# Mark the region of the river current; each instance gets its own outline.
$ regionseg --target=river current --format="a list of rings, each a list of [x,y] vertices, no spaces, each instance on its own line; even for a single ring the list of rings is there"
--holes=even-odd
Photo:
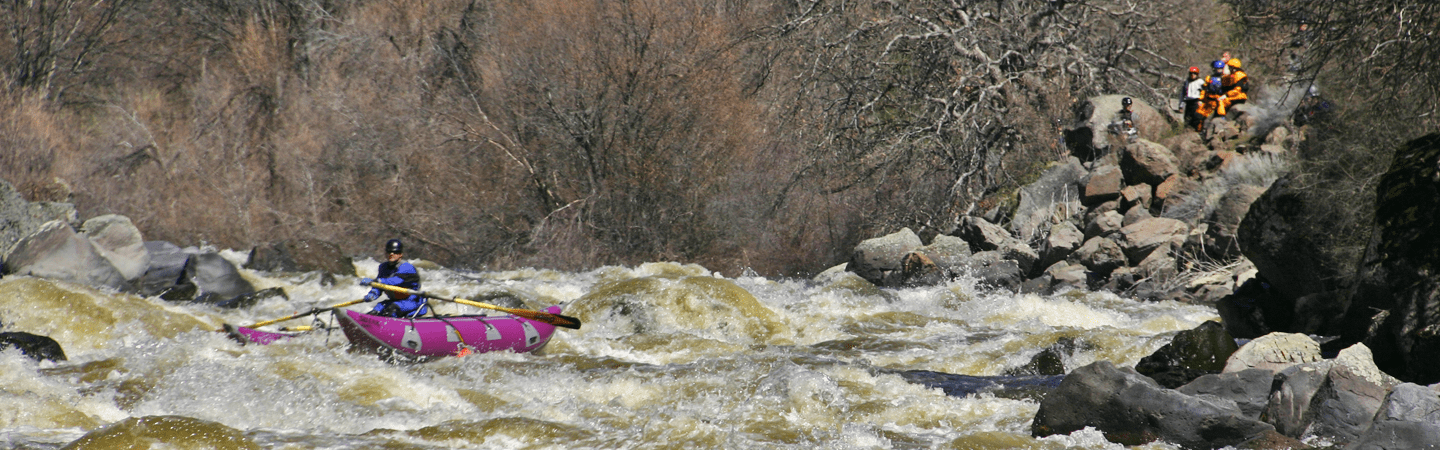
[[[486,272],[459,271],[418,263],[427,292],[532,309],[558,304],[585,322],[581,330],[560,329],[538,354],[486,353],[409,365],[387,363],[373,355],[348,351],[343,333],[319,331],[270,345],[241,345],[216,331],[225,323],[243,325],[360,298],[367,290],[345,276],[326,286],[321,275],[242,271],[258,288],[283,287],[290,299],[270,298],[244,311],[148,298],[29,277],[0,278],[0,317],[5,329],[51,336],[63,346],[69,361],[37,363],[15,350],[0,351],[0,447],[28,449],[82,448],[446,449],[450,448],[829,449],[920,448],[993,449],[1119,449],[1092,430],[1038,439],[1030,436],[1031,421],[1040,404],[1035,396],[980,389],[958,390],[924,380],[951,380],[950,374],[996,379],[1026,365],[1037,353],[1062,341],[1073,344],[1062,360],[1067,371],[1101,359],[1129,367],[1170,340],[1174,333],[1217,318],[1213,307],[1129,299],[1103,292],[1072,291],[1049,296],[987,289],[964,277],[940,286],[881,290],[851,274],[823,274],[815,279],[777,279],[754,276],[726,277],[696,265],[657,263],[573,273],[538,269]],[[469,306],[432,302],[441,313],[478,313]],[[376,261],[361,260],[356,268],[373,276]],[[225,251],[231,261],[243,261],[245,254]],[[309,317],[281,325],[310,325]],[[1174,448],[1161,442],[1142,448]]]

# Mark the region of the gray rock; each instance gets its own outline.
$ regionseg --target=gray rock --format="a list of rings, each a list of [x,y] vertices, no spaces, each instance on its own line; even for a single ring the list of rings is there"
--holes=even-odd
[[[1309,432],[1334,439],[1340,442],[1352,442],[1368,429],[1387,393],[1400,382],[1394,378],[1381,372],[1374,364],[1370,350],[1362,344],[1357,344],[1340,352],[1328,374],[1327,381],[1313,397],[1309,411],[1312,421]]]
[[[1097,216],[1086,225],[1085,236],[1087,240],[1097,237],[1105,237],[1120,231],[1123,227],[1124,218],[1121,214],[1114,211],[1109,211]]]
[[[150,257],[141,234],[128,217],[113,214],[95,217],[87,220],[81,225],[81,231],[89,240],[95,244],[101,255],[107,259],[122,275],[127,280],[134,280],[142,276],[149,267]]]
[[[1019,194],[1019,201],[1010,224],[1010,232],[1022,241],[1029,242],[1040,231],[1049,226],[1057,215],[1063,219],[1070,215],[1065,213],[1082,211],[1078,206],[1081,191],[1084,187],[1081,180],[1086,176],[1086,171],[1077,158],[1070,158],[1062,163],[1053,166],[1044,172],[1038,180],[1021,188]]]
[[[198,287],[199,291],[195,300],[205,303],[219,303],[238,296],[255,292],[254,286],[241,275],[236,267],[217,253],[211,252],[202,252],[191,256],[185,270],[185,277]]]
[[[934,237],[930,244],[914,250],[927,255],[938,267],[947,270],[962,264],[973,254],[968,243],[958,237],[941,234]]]
[[[1043,251],[1041,252],[1038,264],[1044,267],[1048,267],[1059,261],[1062,261],[1078,248],[1084,241],[1085,234],[1068,221],[1055,224],[1051,226],[1044,241]]]
[[[22,332],[5,332],[0,334],[0,350],[11,348],[19,349],[23,354],[37,361],[49,360],[58,362],[68,360],[61,345],[51,337]]]
[[[38,202],[30,202],[24,199],[11,183],[0,180],[0,260],[6,259],[18,241],[36,232],[48,222],[57,220],[73,226],[78,223],[78,216],[73,205],[68,203]]]
[[[1160,373],[1183,371],[1186,375],[1173,385],[1161,381],[1162,385],[1173,388],[1190,382],[1200,375],[1220,372],[1224,367],[1226,361],[1239,347],[1219,322],[1207,321],[1193,329],[1178,332],[1171,341],[1153,353],[1141,359],[1136,366],[1136,372],[1155,378]]]
[[[1106,275],[1119,268],[1126,265],[1126,258],[1120,246],[1110,239],[1102,237],[1096,237],[1088,240],[1072,254],[1069,260],[1084,266],[1091,271],[1101,275]]]
[[[981,284],[992,287],[1002,288],[1012,291],[1018,291],[1024,278],[1023,273],[1016,261],[1005,259],[999,252],[993,251],[977,252],[962,266],[957,269],[959,274],[971,276],[977,278]]]
[[[1134,224],[1154,217],[1147,208],[1139,205],[1134,205],[1125,211],[1122,222],[1122,226],[1129,226]]]
[[[146,241],[144,245],[149,256],[150,262],[146,271],[137,282],[139,291],[142,295],[149,296],[157,295],[177,285],[189,283],[184,277],[185,268],[192,253],[186,251],[177,245],[163,241]]]
[[[1235,402],[1211,396],[1193,396],[1162,387],[1149,378],[1127,368],[1117,368],[1109,361],[1101,361],[1073,370],[1061,383],[1060,387],[1044,397],[1032,424],[1032,435],[1040,437],[1058,434],[1068,434],[1086,427],[1093,427],[1103,432],[1107,440],[1126,445],[1138,445],[1159,440],[1179,445],[1184,448],[1211,449],[1236,445],[1272,430],[1270,425],[1246,417]]]
[[[1172,153],[1162,145],[1142,139],[1126,146],[1121,159],[1120,166],[1124,174],[1124,178],[1131,183],[1144,183],[1152,185],[1157,185],[1165,181],[1169,176],[1178,173],[1178,166]]]
[[[1064,261],[1060,261],[1053,264],[1045,270],[1045,274],[1050,275],[1050,285],[1047,291],[1054,292],[1062,290],[1067,287],[1073,289],[1085,288],[1087,284],[1086,268],[1081,265],[1073,265]]]
[[[999,250],[1017,241],[1009,232],[1002,227],[977,217],[970,216],[962,219],[958,232],[959,237],[969,243],[974,250],[983,251],[992,251]]]
[[[332,243],[311,239],[294,239],[276,242],[266,245],[257,246],[253,248],[244,267],[252,270],[294,272],[304,272],[319,271],[330,274],[351,276],[355,274],[353,260],[344,254],[339,247]]]
[[[1179,392],[1190,395],[1211,395],[1235,402],[1246,418],[1259,420],[1268,403],[1268,399],[1274,379],[1273,372],[1261,369],[1248,369],[1238,372],[1204,375],[1185,385],[1177,388]]]
[[[905,255],[922,246],[922,240],[907,227],[899,231],[888,235],[863,241],[857,245],[853,253],[847,269],[859,275],[872,283],[879,285],[883,284],[884,278],[887,273],[899,270]]]
[[[1402,383],[1391,390],[1378,410],[1369,429],[1347,449],[1358,450],[1433,449],[1440,445],[1440,398],[1434,390],[1411,383]]]
[[[66,281],[88,285],[124,289],[129,287],[124,276],[103,256],[92,242],[76,232],[68,223],[61,221],[50,221],[35,232],[19,241],[5,260],[4,267],[12,273]]]
[[[1125,138],[1112,132],[1111,124],[1117,122],[1123,95],[1104,95],[1091,98],[1077,106],[1077,114],[1082,122],[1078,127],[1066,131],[1065,136],[1067,144],[1073,154],[1083,160],[1089,161],[1109,153],[1112,146],[1124,146]],[[1135,98],[1132,106],[1134,124],[1140,138],[1155,140],[1170,132],[1174,125],[1167,116],[1159,112],[1139,98]]]
[[[1319,344],[1306,335],[1274,332],[1253,340],[1244,345],[1227,360],[1224,372],[1236,372],[1253,368],[1265,369],[1274,372],[1279,372],[1294,365],[1322,360]]]
[[[1313,398],[1325,382],[1334,363],[1330,359],[1291,366],[1275,374],[1265,410],[1262,416],[1266,422],[1271,424],[1283,435],[1298,438],[1302,436],[1310,425],[1310,408]]]
[[[1179,220],[1164,218],[1151,218],[1123,227],[1119,232],[1116,241],[1128,259],[1133,263],[1140,263],[1156,249],[1168,244],[1176,248],[1182,246],[1189,229],[1188,225]]]
[[[1220,198],[1216,207],[1206,220],[1207,228],[1207,241],[1205,247],[1210,256],[1217,259],[1228,260],[1241,256],[1238,232],[1241,222],[1250,209],[1250,205],[1266,192],[1264,187],[1242,184],[1233,187]]]

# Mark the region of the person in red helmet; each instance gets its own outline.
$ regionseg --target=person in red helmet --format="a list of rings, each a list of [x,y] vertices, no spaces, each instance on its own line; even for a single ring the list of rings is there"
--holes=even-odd
[[[1181,101],[1186,127],[1200,131],[1206,117],[1199,112],[1200,103],[1204,88],[1204,81],[1201,77],[1199,67],[1189,67],[1188,80],[1183,85],[1181,91]]]

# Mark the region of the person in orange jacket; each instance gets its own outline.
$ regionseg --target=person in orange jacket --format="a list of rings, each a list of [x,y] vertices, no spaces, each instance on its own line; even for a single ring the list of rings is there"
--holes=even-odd
[[[1223,68],[1226,66],[1224,62],[1217,60],[1211,64],[1212,70],[1212,74],[1204,78],[1203,83],[1203,92],[1201,98],[1200,104],[1197,109],[1197,113],[1206,118],[1216,115],[1225,115],[1225,105],[1222,101],[1225,97],[1223,89]]]
[[[1226,64],[1229,69],[1230,73],[1222,78],[1222,89],[1224,92],[1225,98],[1221,100],[1223,104],[1221,111],[1227,110],[1229,106],[1246,103],[1248,99],[1247,95],[1249,82],[1247,74],[1242,70],[1239,58],[1231,58]],[[1220,114],[1224,115],[1226,113],[1222,112]]]

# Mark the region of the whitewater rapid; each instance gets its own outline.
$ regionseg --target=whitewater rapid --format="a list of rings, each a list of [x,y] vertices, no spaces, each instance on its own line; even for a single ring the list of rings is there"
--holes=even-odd
[[[170,302],[29,277],[0,278],[0,319],[8,330],[51,336],[62,345],[70,361],[38,363],[11,349],[0,353],[0,447],[35,449],[70,447],[347,449],[376,448],[855,448],[1116,448],[1093,430],[1035,440],[1029,426],[1039,404],[1034,398],[978,393],[953,397],[940,388],[907,381],[903,371],[928,371],[987,377],[1008,374],[1062,339],[1077,343],[1064,360],[1067,371],[1101,359],[1129,366],[1168,342],[1172,334],[1218,318],[1211,306],[1129,300],[1110,293],[1077,291],[1045,296],[989,290],[964,277],[933,288],[879,289],[851,274],[828,274],[814,280],[722,276],[697,265],[656,263],[575,273],[536,269],[489,272],[458,271],[420,263],[426,291],[534,310],[558,303],[585,323],[580,330],[559,329],[546,348],[535,354],[489,353],[411,365],[392,365],[372,355],[348,351],[343,333],[319,331],[267,346],[241,345],[216,331],[224,324],[247,324],[359,298],[367,291],[348,276],[326,286],[321,275],[242,271],[258,288],[283,287],[290,299],[270,298],[245,311]],[[441,313],[476,313],[469,307],[438,303]],[[356,262],[361,275],[374,274],[375,261]],[[224,256],[239,262],[245,254],[226,251]],[[310,325],[308,317],[281,325]]]

